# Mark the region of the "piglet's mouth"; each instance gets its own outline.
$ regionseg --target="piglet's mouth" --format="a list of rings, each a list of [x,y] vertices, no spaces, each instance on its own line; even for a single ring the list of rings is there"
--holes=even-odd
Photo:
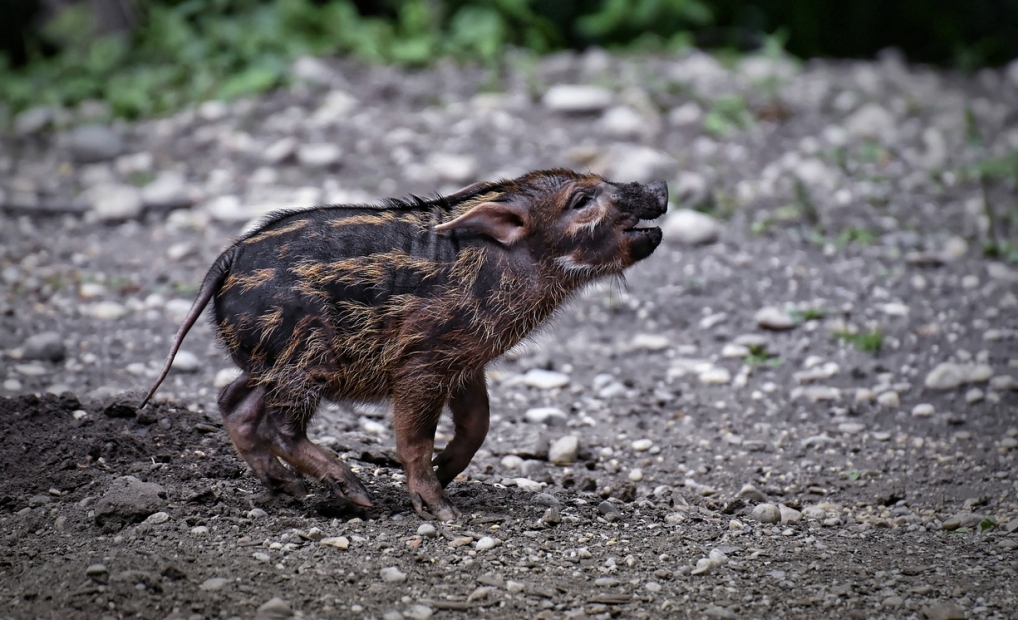
[[[625,232],[635,232],[646,231],[651,229],[658,228],[657,223],[662,218],[658,217],[659,218],[642,219],[632,227],[626,229]]]
[[[660,215],[656,217],[638,220],[635,224],[630,227],[623,230],[624,233],[632,235],[639,235],[652,234],[654,231],[661,232],[658,223],[662,219]]]
[[[661,243],[663,235],[660,227],[652,225],[650,221],[643,221],[633,227],[623,231],[629,242],[630,256],[632,261],[635,262],[643,259],[650,255],[658,246]]]

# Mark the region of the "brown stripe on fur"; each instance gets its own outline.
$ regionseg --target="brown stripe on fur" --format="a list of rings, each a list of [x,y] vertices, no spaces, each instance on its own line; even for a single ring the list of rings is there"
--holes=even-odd
[[[263,241],[265,239],[282,235],[299,230],[308,224],[308,220],[307,219],[297,220],[280,228],[261,231],[255,235],[243,241],[244,244],[251,244]]]
[[[363,214],[332,220],[329,226],[337,227],[363,225],[375,226],[389,224],[398,218],[395,212],[382,212],[377,214]]]

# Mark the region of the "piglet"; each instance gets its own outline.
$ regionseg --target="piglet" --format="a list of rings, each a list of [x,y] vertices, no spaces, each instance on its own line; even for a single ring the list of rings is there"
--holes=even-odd
[[[477,183],[444,197],[392,199],[379,206],[335,205],[275,213],[226,249],[212,265],[186,318],[177,333],[161,374],[141,405],[145,405],[162,382],[183,339],[211,299],[217,336],[242,372],[217,398],[224,425],[237,451],[269,490],[303,496],[306,492],[301,474],[316,478],[339,497],[362,506],[371,506],[366,488],[343,461],[307,439],[306,430],[322,399],[337,401],[392,401],[397,454],[405,469],[411,502],[420,516],[449,520],[460,514],[443,489],[466,468],[484,440],[489,426],[489,405],[484,366],[520,342],[582,286],[621,272],[651,255],[663,238],[660,228],[639,225],[666,212],[666,183],[614,183],[596,175],[556,169],[532,172],[515,179]],[[445,448],[433,458],[435,430],[444,407],[451,409],[456,434]]]

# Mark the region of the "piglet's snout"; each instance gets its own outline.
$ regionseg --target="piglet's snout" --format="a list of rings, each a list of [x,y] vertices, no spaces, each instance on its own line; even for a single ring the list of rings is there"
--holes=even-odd
[[[643,188],[646,198],[642,202],[641,207],[636,214],[641,220],[649,220],[658,218],[666,212],[668,204],[668,189],[666,181],[661,180],[657,180],[646,184]]]
[[[659,205],[663,208],[667,208],[668,194],[668,190],[666,182],[662,180],[657,180],[649,183],[646,186],[647,191],[653,195],[653,197],[657,199]]]

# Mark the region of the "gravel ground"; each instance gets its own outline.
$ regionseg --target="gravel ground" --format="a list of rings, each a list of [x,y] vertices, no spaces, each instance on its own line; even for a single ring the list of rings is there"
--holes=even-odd
[[[17,116],[0,143],[0,460],[0,618],[825,618],[1018,618],[1018,267],[985,257],[983,244],[1018,245],[1016,179],[973,180],[971,166],[1018,149],[1018,64],[965,77],[907,64],[891,53],[874,62],[798,64],[783,58],[748,57],[729,65],[696,51],[679,57],[614,57],[596,51],[537,60],[514,56],[504,76],[449,65],[418,73],[305,58],[293,65],[299,86],[254,100],[209,103],[165,119],[108,123],[98,103],[71,110],[36,108]],[[302,501],[265,495],[228,442],[213,401],[233,372],[204,321],[192,330],[154,406],[136,411],[210,262],[249,222],[271,209],[451,190],[473,181],[563,164],[625,180],[669,179],[673,199],[662,248],[630,271],[627,287],[591,287],[562,311],[554,324],[488,372],[493,414],[488,441],[449,493],[465,517],[449,523],[422,522],[409,506],[384,407],[328,405],[313,423],[313,438],[347,458],[365,482],[377,507],[355,514],[318,488]],[[448,441],[452,424],[444,422],[437,443]]]

